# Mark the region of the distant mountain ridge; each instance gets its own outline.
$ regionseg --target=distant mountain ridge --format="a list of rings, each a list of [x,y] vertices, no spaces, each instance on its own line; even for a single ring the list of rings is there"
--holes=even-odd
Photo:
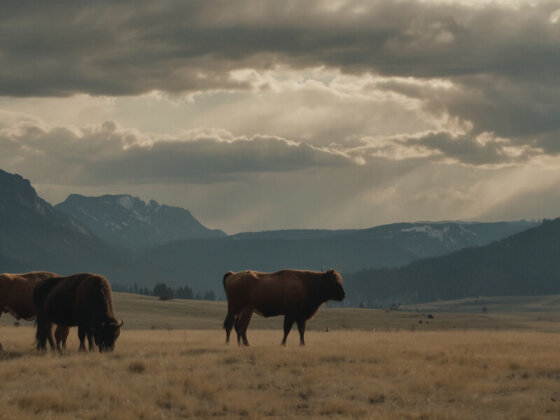
[[[477,253],[478,247],[494,243],[535,226],[533,222],[501,222],[497,223],[445,222],[398,223],[365,229],[330,230],[322,229],[298,229],[240,233],[229,237],[223,232],[206,228],[195,219],[188,210],[159,204],[153,200],[146,204],[138,198],[126,194],[89,197],[73,194],[55,207],[39,197],[29,181],[18,175],[0,171],[0,271],[50,270],[64,274],[91,271],[106,275],[112,283],[128,286],[152,287],[161,280],[173,287],[188,285],[198,292],[211,290],[223,298],[222,276],[226,271],[250,269],[272,271],[288,267],[314,270],[337,268],[348,278],[348,303],[357,304],[356,293],[366,297],[373,295],[389,299],[395,296],[416,299],[432,296],[414,288],[416,284],[393,276],[402,266],[412,263],[409,267],[425,267],[425,260],[414,266],[414,261],[428,257],[437,257],[460,250]],[[432,272],[413,268],[427,279],[436,277]],[[533,269],[538,273],[546,272],[547,263]],[[463,293],[471,293],[473,289],[464,286]],[[439,279],[439,286],[444,287],[447,281]],[[465,273],[470,271],[460,266]]]
[[[3,257],[0,261],[8,267],[17,267],[21,269],[43,269],[63,272],[82,271],[118,266],[119,262],[118,252],[100,240],[91,231],[69,215],[59,212],[43,199],[39,197],[29,181],[17,175],[0,170],[0,253]]]
[[[230,236],[233,238],[245,240],[246,239],[284,239],[288,240],[299,239],[314,239],[330,237],[349,234],[357,231],[359,229],[337,230],[315,229],[286,229],[282,230],[274,230],[251,232],[241,232]]]
[[[525,221],[488,223],[455,221],[435,222],[398,223],[383,225],[365,229],[337,230],[305,229],[282,230],[253,232],[241,232],[230,237],[237,240],[316,240],[336,237],[343,241],[350,237],[357,242],[369,242],[373,240],[384,242],[390,241],[403,250],[413,255],[414,259],[440,255],[468,247],[485,245],[493,241],[501,239],[537,225],[537,223]],[[389,262],[386,266],[394,265]]]
[[[427,302],[481,296],[501,296],[551,294],[560,293],[560,218],[550,221],[546,221],[539,225],[481,247],[466,248],[443,256],[418,260],[401,267],[366,270],[346,276],[347,283],[352,291],[349,297],[355,304],[363,302],[369,305],[375,305],[392,301],[406,303]]]
[[[182,208],[162,205],[153,200],[147,204],[139,198],[124,194],[120,195],[105,195],[97,197],[88,197],[76,194],[70,194],[65,201],[56,205],[56,209],[72,216],[86,226],[111,245],[136,250],[181,239],[196,239],[224,237],[225,233],[219,230],[211,230],[205,227],[193,217],[189,211]]]
[[[316,270],[323,268],[335,268],[346,274],[370,268],[398,267],[427,256],[439,256],[462,248],[484,245],[535,225],[530,222],[510,222],[491,223],[451,222],[435,223],[403,223],[379,226],[371,229],[338,231],[318,230],[288,230],[242,233],[228,237],[198,241],[194,240],[176,241],[148,249],[140,259],[145,264],[158,267],[158,273],[163,274],[173,286],[179,286],[185,277],[195,289],[205,285],[218,293],[223,293],[221,278],[226,271],[252,269],[262,271],[274,271],[288,267]]]
[[[499,240],[537,225],[533,222],[524,221],[512,222],[495,222],[489,223],[456,221],[458,222],[429,222],[399,223],[384,225],[356,232],[356,237],[370,236],[374,235],[391,241],[414,255],[416,259],[442,255],[469,247],[476,247],[486,245],[494,241]]]

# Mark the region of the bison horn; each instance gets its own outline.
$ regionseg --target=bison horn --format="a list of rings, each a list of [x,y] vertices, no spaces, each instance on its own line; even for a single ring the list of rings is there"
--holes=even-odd
[[[124,324],[124,322],[121,318],[120,323],[118,326],[120,329]]]

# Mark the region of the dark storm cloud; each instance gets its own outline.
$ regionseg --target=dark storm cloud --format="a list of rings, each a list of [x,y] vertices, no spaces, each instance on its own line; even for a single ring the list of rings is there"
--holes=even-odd
[[[153,90],[177,92],[248,87],[229,79],[229,71],[241,68],[265,69],[280,63],[295,68],[326,66],[339,68],[344,72],[371,72],[387,75],[422,77],[455,77],[461,75],[488,74],[507,79],[557,80],[560,63],[560,24],[551,22],[551,15],[558,7],[557,1],[543,2],[533,6],[522,4],[518,8],[495,4],[473,7],[457,4],[447,4],[413,1],[349,1],[337,3],[326,1],[192,1],[166,0],[157,2],[137,0],[128,2],[96,1],[2,2],[0,9],[0,94],[19,96],[45,95],[64,96],[79,92],[115,95],[137,94]]]
[[[456,91],[444,93],[426,100],[425,108],[436,114],[440,109],[475,123],[474,131],[479,132],[492,131],[502,136],[523,138],[528,135],[540,135],[558,127],[560,110],[560,85],[556,83],[547,84],[536,81],[519,80],[513,83],[509,80],[501,79],[489,76],[474,76],[455,79]]]
[[[560,22],[558,18],[559,1],[552,1],[475,4],[410,0],[285,1],[267,0],[211,1],[149,0],[111,1],[41,1],[1,1],[0,8],[0,96],[68,96],[80,93],[115,96],[140,94],[156,90],[174,94],[218,90],[253,90],[258,87],[241,78],[232,77],[232,71],[251,68],[259,71],[281,67],[290,70],[323,67],[354,75],[368,74],[385,76],[375,87],[418,100],[422,110],[432,117],[456,121],[466,134],[456,135],[443,129],[439,135],[414,136],[398,143],[402,147],[419,148],[432,153],[434,158],[446,158],[469,165],[519,163],[539,154],[558,154],[557,135],[560,130]],[[211,139],[206,143],[157,142],[151,148],[135,145],[113,158],[112,164],[125,166],[130,160],[118,161],[125,156],[132,156],[147,169],[149,156],[173,155],[172,148],[197,148],[197,154],[214,145]],[[288,159],[267,161],[266,168],[284,167],[291,169],[300,167],[300,156],[314,157],[317,150],[301,144],[295,148],[272,137],[256,143],[252,136],[250,142],[219,142],[215,150],[238,151],[247,144],[271,147],[283,145],[276,153],[300,150],[293,163]],[[166,166],[170,177],[206,170],[195,160],[186,167]],[[215,167],[228,168],[228,160],[217,151]],[[448,82],[451,87],[435,88],[428,83],[440,79]],[[361,133],[340,133],[340,137],[357,137]],[[240,166],[257,167],[254,161],[242,162]]]
[[[557,134],[560,130],[560,86],[559,82],[521,79],[517,80],[507,79],[486,74],[474,76],[463,76],[453,79],[453,87],[444,86],[436,87],[402,81],[388,81],[376,84],[377,88],[395,92],[420,100],[425,111],[434,116],[456,118],[458,124],[469,131],[468,135],[461,137],[464,144],[484,133],[490,133],[494,136],[509,139],[508,146],[520,147],[524,146],[534,149],[540,149],[542,154],[557,155],[559,147],[553,139],[560,139]],[[476,142],[469,146],[473,150],[488,151],[487,159],[499,156],[487,147],[483,148]],[[533,150],[532,155],[539,154]]]
[[[223,130],[201,130],[188,133],[183,137],[152,137],[133,130],[120,129],[114,122],[106,122],[100,126],[78,129],[71,127],[45,128],[35,122],[30,121],[10,127],[0,127],[0,167],[28,174],[43,180],[64,185],[103,185],[119,182],[140,184],[154,182],[193,182],[198,183],[217,182],[259,172],[294,172],[310,168],[355,166],[357,162],[350,155],[327,148],[320,148],[271,136],[235,137]]]

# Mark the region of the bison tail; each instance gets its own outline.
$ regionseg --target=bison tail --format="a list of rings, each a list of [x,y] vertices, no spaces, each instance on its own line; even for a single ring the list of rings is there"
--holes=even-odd
[[[224,274],[223,279],[223,283],[225,289],[225,282],[228,277],[234,273],[232,271],[228,271],[228,272]]]

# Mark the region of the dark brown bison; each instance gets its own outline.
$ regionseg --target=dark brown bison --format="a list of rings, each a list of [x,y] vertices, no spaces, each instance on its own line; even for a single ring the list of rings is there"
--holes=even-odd
[[[40,281],[52,277],[59,277],[56,273],[41,271],[34,271],[34,272],[15,274],[4,273],[0,275],[0,315],[5,312],[10,314],[17,319],[31,320],[35,319],[36,315],[35,309],[33,303],[33,290]],[[58,326],[55,333],[61,339],[57,341],[57,348],[66,347],[66,340],[69,331],[68,327]]]
[[[54,323],[68,327],[77,326],[80,343],[79,350],[85,350],[85,339],[87,335],[90,351],[96,343],[100,352],[113,350],[116,340],[120,333],[120,329],[123,324],[115,319],[113,311],[111,288],[106,278],[97,274],[83,273],[66,277],[48,278],[37,285],[34,291],[33,299],[37,314],[37,330],[36,334],[37,346],[38,350],[45,350],[47,340],[53,349],[52,324]]]
[[[300,336],[300,344],[304,346],[304,335],[306,322],[315,315],[320,305],[329,300],[343,300],[345,295],[340,274],[333,270],[322,272],[295,270],[283,270],[273,273],[263,273],[254,271],[228,272],[224,275],[223,280],[224,287],[228,301],[228,312],[223,325],[226,332],[226,343],[229,342],[230,333],[234,325],[237,333],[238,343],[248,344],[246,333],[253,312],[265,317],[284,315],[284,336],[281,344],[284,345],[294,322],[297,323]]]

